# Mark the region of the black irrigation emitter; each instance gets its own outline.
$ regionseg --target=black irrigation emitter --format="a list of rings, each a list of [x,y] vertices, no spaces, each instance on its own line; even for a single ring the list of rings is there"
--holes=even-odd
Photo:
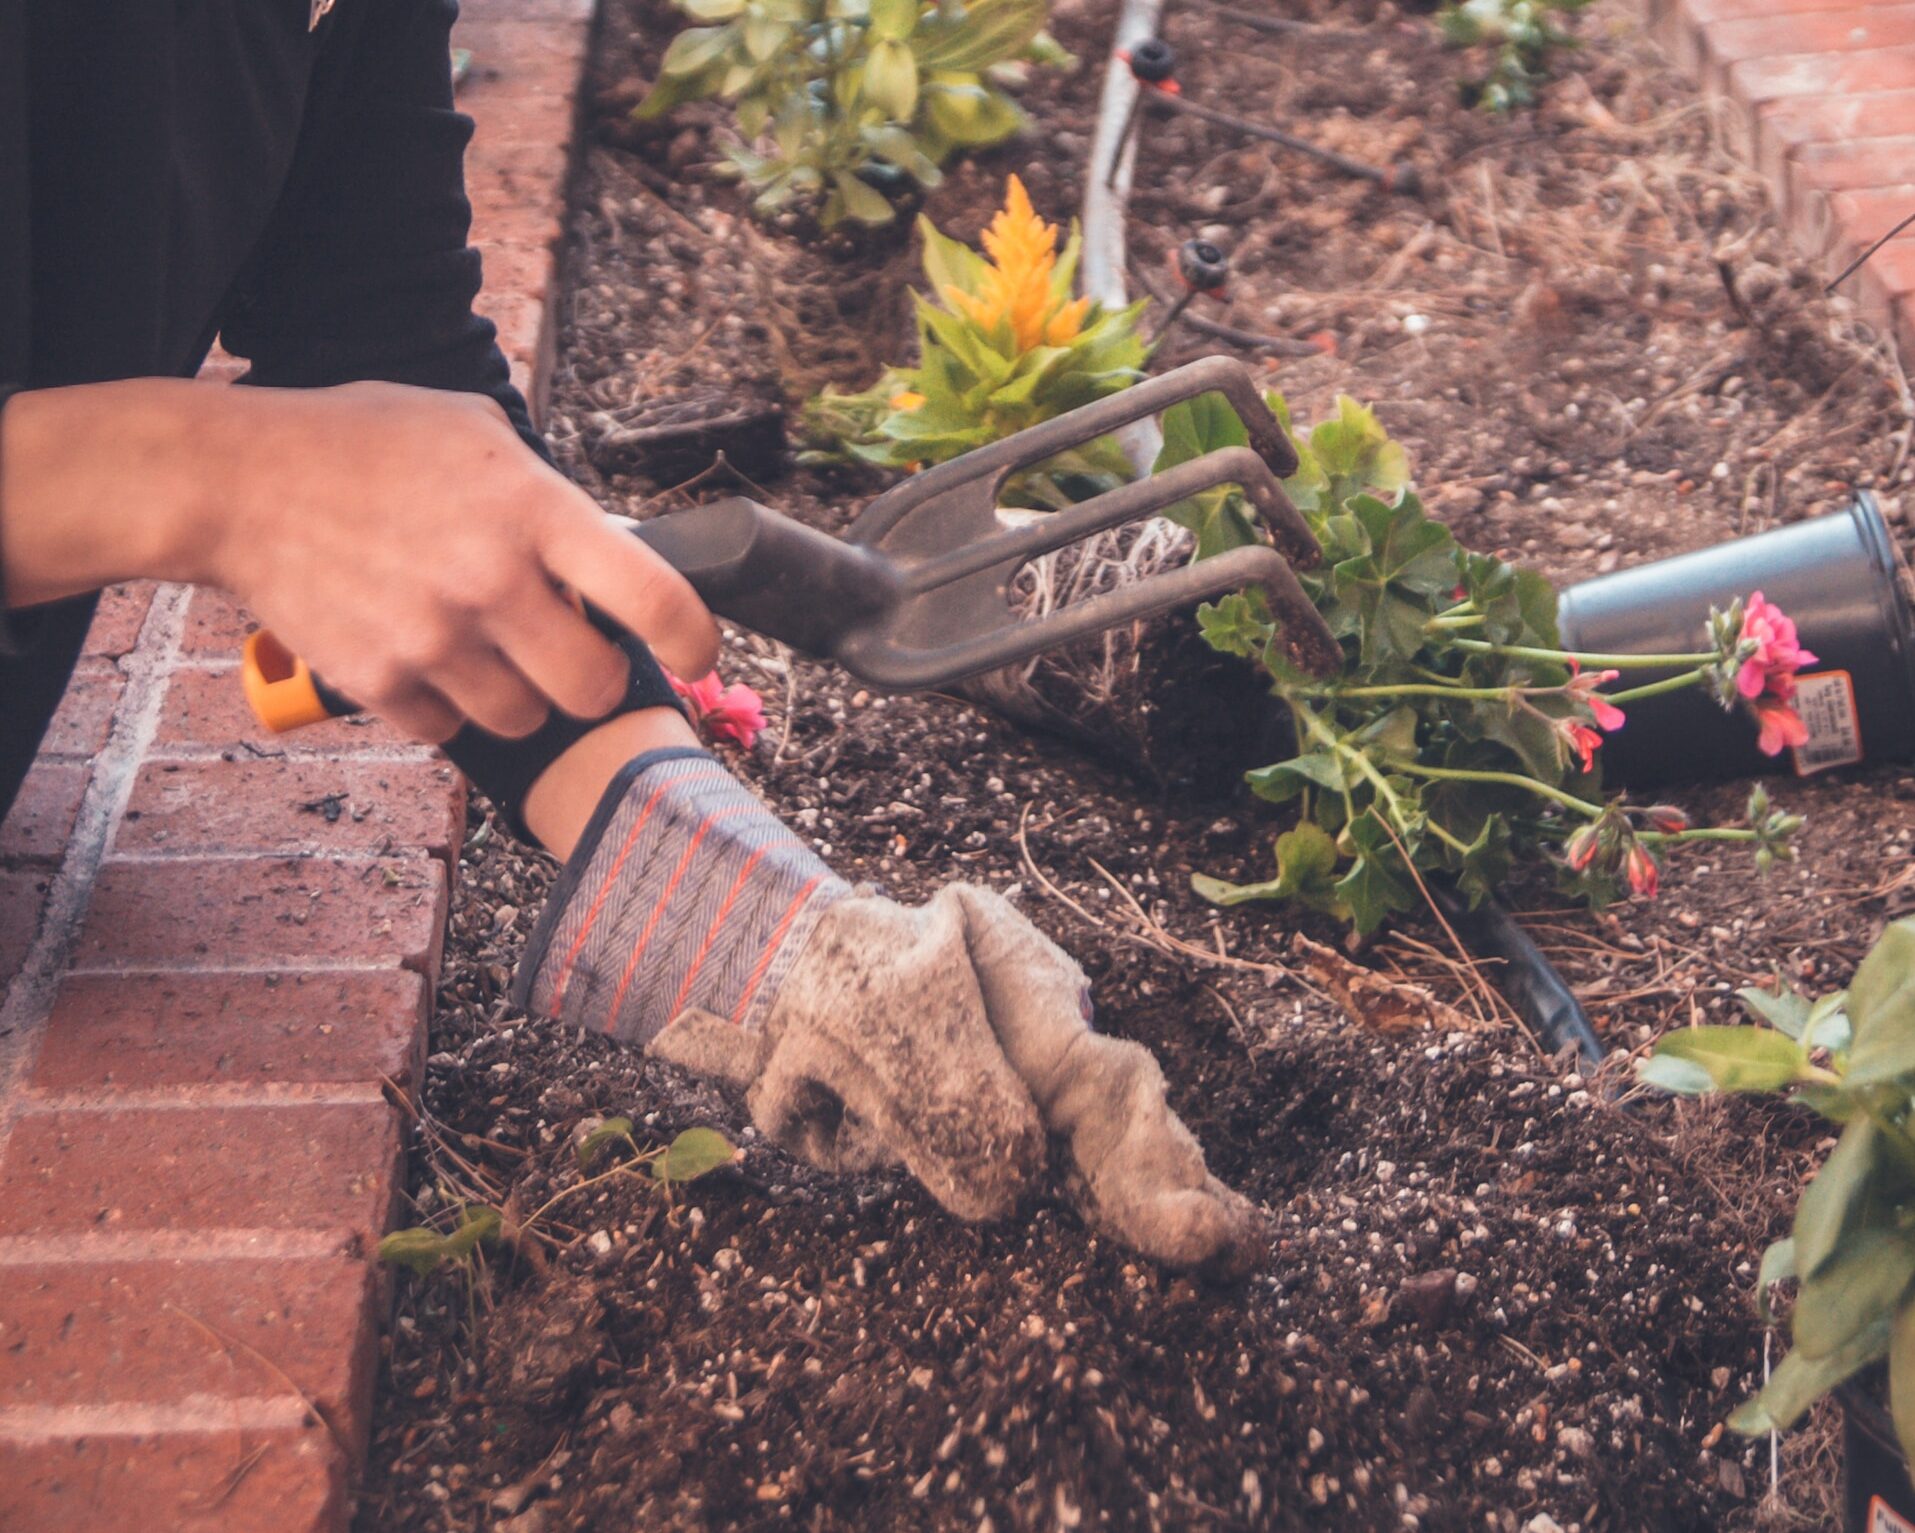
[[[1371,181],[1384,190],[1413,196],[1420,188],[1420,179],[1414,167],[1403,163],[1380,167],[1316,144],[1285,131],[1189,100],[1175,77],[1176,54],[1163,39],[1149,39],[1128,50],[1120,50],[1118,56],[1127,63],[1141,90],[1129,113],[1112,162],[1109,181],[1114,182],[1122,152],[1147,104],[1170,112],[1185,115],[1308,155],[1350,176]]]
[[[1181,93],[1181,85],[1175,78],[1176,55],[1172,46],[1160,38],[1149,38],[1138,43],[1134,48],[1117,50],[1117,57],[1126,64],[1139,87],[1138,96],[1132,103],[1116,144],[1106,185],[1114,185],[1125,147],[1133,135],[1146,98],[1154,93],[1175,97]]]
[[[1151,347],[1157,346],[1183,315],[1187,307],[1199,296],[1221,301],[1226,295],[1231,272],[1228,255],[1214,243],[1199,239],[1191,239],[1184,242],[1175,256],[1175,268],[1183,290],[1170,306],[1151,339]]]

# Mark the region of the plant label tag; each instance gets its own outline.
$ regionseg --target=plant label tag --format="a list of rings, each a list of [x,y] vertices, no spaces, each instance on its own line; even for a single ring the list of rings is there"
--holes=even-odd
[[[1866,1533],[1915,1533],[1915,1525],[1891,1509],[1879,1495],[1870,1500]]]
[[[1809,732],[1807,742],[1793,749],[1795,773],[1801,777],[1832,768],[1863,761],[1858,712],[1850,672],[1836,670],[1797,676],[1793,706]]]

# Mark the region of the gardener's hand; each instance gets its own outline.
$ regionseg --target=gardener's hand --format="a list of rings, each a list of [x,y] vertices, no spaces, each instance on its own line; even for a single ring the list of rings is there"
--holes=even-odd
[[[648,642],[664,663],[685,676],[705,675],[716,656],[717,628],[685,580],[525,447],[495,403],[483,397],[368,382],[318,390],[240,389],[180,380],[149,379],[20,393],[0,412],[0,527],[7,601],[25,606],[139,576],[222,585],[338,689],[422,739],[445,740],[467,719],[496,735],[525,736],[555,707],[582,718],[598,718],[622,698],[627,662],[558,592],[567,586]]]
[[[1047,1132],[1065,1148],[1070,1185],[1089,1218],[1132,1247],[1170,1264],[1241,1273],[1262,1253],[1262,1226],[1254,1207],[1207,1174],[1200,1148],[1166,1105],[1162,1073],[1141,1046],[1095,1034],[1083,972],[998,895],[955,885],[918,910],[849,889],[707,755],[676,751],[639,758],[607,792],[605,805],[569,863],[520,970],[519,1000],[537,1013],[608,1030],[680,1065],[743,1087],[755,1121],[772,1140],[825,1169],[852,1170],[902,1162],[948,1210],[968,1219],[1002,1216],[1046,1166]]]

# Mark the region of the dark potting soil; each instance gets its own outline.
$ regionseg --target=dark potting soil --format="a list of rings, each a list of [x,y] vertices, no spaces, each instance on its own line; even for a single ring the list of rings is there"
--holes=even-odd
[[[957,1225],[902,1176],[827,1179],[767,1148],[720,1093],[603,1040],[525,1023],[502,997],[552,871],[473,807],[413,1161],[418,1213],[485,1199],[521,1218],[579,1181],[569,1143],[581,1122],[622,1113],[647,1144],[709,1122],[746,1147],[741,1165],[663,1197],[643,1178],[610,1180],[556,1205],[517,1251],[491,1250],[474,1272],[400,1283],[359,1526],[370,1529],[941,1528],[1735,1529],[1827,1525],[1834,1485],[1827,1410],[1783,1443],[1779,1492],[1770,1495],[1768,1448],[1719,1429],[1763,1371],[1750,1300],[1756,1262],[1828,1143],[1817,1122],[1771,1103],[1615,1105],[1508,1026],[1378,1036],[1290,977],[1292,931],[1335,943],[1335,931],[1277,909],[1215,913],[1187,892],[1191,870],[1263,875],[1276,821],[1239,797],[1168,793],[949,698],[882,699],[741,634],[723,669],[764,693],[772,727],[738,768],[840,868],[914,902],[955,876],[1003,887],[1092,973],[1103,1027],[1151,1046],[1215,1170],[1271,1210],[1276,1236],[1267,1266],[1238,1288],[1213,1289],[1131,1258],[1046,1195],[999,1227]],[[1310,418],[1339,390],[1376,404],[1460,536],[1573,578],[1827,508],[1845,483],[1876,483],[1900,520],[1895,375],[1847,314],[1811,294],[1780,258],[1759,188],[1716,150],[1704,108],[1604,4],[1538,110],[1496,121],[1459,108],[1452,87],[1472,62],[1437,47],[1425,18],[1358,4],[1322,16],[1362,38],[1282,41],[1205,30],[1195,3],[1172,14],[1191,96],[1250,104],[1349,153],[1416,162],[1434,193],[1411,203],[1185,123],[1152,126],[1132,235],[1152,264],[1189,232],[1224,238],[1238,254],[1229,322],[1288,334],[1333,331],[1338,352],[1272,374]],[[718,115],[695,107],[641,136],[623,118],[678,20],[661,3],[609,0],[594,69],[596,141],[579,182],[552,428],[572,470],[611,506],[640,516],[741,487],[722,470],[677,491],[639,475],[609,438],[667,397],[715,389],[790,406],[825,379],[860,388],[901,343],[916,255],[903,238],[820,242],[752,225],[732,188],[711,179]],[[1539,877],[1510,898],[1619,1052],[1641,1051],[1664,1027],[1734,1016],[1733,987],[1783,977],[1812,990],[1841,984],[1883,919],[1915,908],[1910,776],[1886,769],[1775,785],[1780,803],[1809,817],[1798,862],[1761,881],[1732,853],[1675,858],[1660,899],[1599,915],[1566,908]],[[950,233],[973,235],[1015,169],[1052,217],[1075,206],[1097,69],[1030,89],[1034,138],[955,169],[928,209]],[[1435,923],[1409,920],[1358,957],[1473,1014],[1488,1011]],[[842,525],[878,482],[807,470],[764,486],[764,496],[825,526]],[[1057,0],[1058,35],[1092,63],[1108,41],[1110,0]],[[1699,818],[1735,819],[1742,788],[1682,794]]]

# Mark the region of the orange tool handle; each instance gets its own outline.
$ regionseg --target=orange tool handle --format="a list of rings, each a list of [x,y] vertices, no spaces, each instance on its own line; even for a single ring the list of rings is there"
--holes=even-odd
[[[282,733],[359,711],[358,706],[320,681],[305,663],[272,634],[262,628],[249,636],[243,646],[241,674],[245,696],[259,722],[272,733]]]

